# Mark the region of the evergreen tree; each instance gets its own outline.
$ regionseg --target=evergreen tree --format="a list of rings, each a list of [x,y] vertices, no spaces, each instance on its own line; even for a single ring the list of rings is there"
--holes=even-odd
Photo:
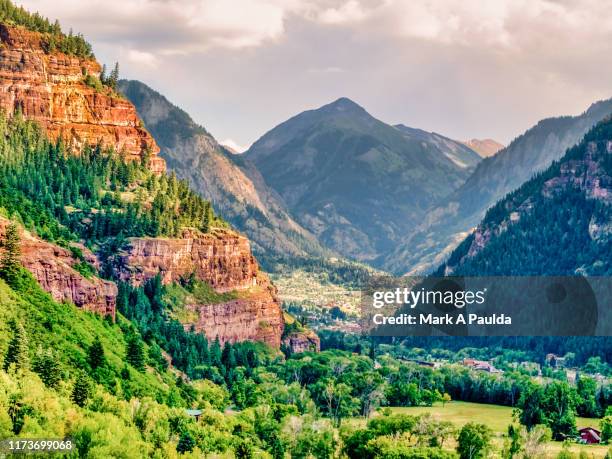
[[[209,232],[211,225],[213,217],[212,208],[210,202],[206,202],[204,209],[204,214],[202,220],[201,230],[204,232]]]
[[[222,362],[222,352],[220,344],[219,337],[217,336],[214,341],[210,349],[210,358],[211,364],[218,367],[221,366]]]
[[[108,86],[110,86],[113,90],[116,89],[116,86],[119,79],[119,65],[117,61],[115,65],[108,78]]]
[[[127,338],[126,355],[126,359],[129,364],[139,371],[143,372],[145,369],[145,356],[143,343],[139,336],[135,333],[131,333]]]
[[[11,364],[15,364],[16,368],[23,369],[27,369],[29,365],[28,340],[26,332],[22,324],[16,322],[13,318],[9,322],[9,327],[12,331],[12,337],[9,343],[7,352],[4,361],[4,370],[7,371]]]
[[[103,64],[99,78],[102,84],[107,84],[107,68],[106,64]]]
[[[80,372],[77,377],[71,393],[71,400],[76,404],[81,407],[85,406],[90,396],[91,390],[91,384],[88,377],[84,372]]]
[[[236,367],[237,361],[236,363],[236,358],[234,348],[230,342],[226,342],[223,348],[221,360],[227,370],[229,370]]]
[[[6,229],[5,236],[1,242],[1,246],[4,251],[0,260],[0,275],[10,282],[15,279],[15,277],[19,271],[21,265],[20,262],[20,238],[17,225],[15,223],[11,223]]]
[[[88,355],[87,359],[90,366],[93,370],[102,366],[106,362],[103,345],[97,336],[93,343],[88,349]]]
[[[32,363],[32,370],[37,373],[45,385],[52,388],[56,388],[58,385],[62,378],[62,370],[58,359],[54,352],[50,349],[45,350],[39,349]]]

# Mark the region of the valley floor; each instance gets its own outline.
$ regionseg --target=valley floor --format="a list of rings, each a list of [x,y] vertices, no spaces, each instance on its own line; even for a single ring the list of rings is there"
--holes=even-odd
[[[440,402],[430,407],[400,407],[392,408],[392,412],[412,415],[431,414],[436,420],[453,422],[458,429],[469,422],[483,423],[494,431],[494,444],[497,454],[501,451],[508,426],[513,423],[513,408],[504,406],[454,401],[443,406]],[[581,445],[573,443],[569,448],[572,453],[578,454],[584,451],[588,458],[604,458],[610,445]],[[552,441],[546,445],[546,457],[555,457],[562,449],[563,443]],[[590,426],[599,429],[599,420],[577,417],[576,424],[578,428]],[[364,419],[352,419],[355,424],[365,424]],[[455,444],[450,442],[444,446],[454,450]]]

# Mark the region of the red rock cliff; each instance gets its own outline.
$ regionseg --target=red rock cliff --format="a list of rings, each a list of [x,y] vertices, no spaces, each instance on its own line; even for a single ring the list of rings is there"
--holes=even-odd
[[[27,231],[20,229],[21,245],[21,261],[25,268],[32,273],[43,289],[51,294],[56,301],[68,301],[84,309],[104,315],[109,315],[115,318],[117,288],[114,283],[94,277],[87,279],[72,267],[79,262],[72,255],[71,251],[53,244],[41,240],[33,236]],[[11,223],[7,219],[0,217],[0,238],[4,236],[7,226]],[[82,247],[85,258],[93,264],[97,263],[93,254]]]
[[[193,273],[199,279],[207,282],[219,293],[236,291],[238,298],[225,303],[215,304],[190,304],[185,307],[198,318],[194,322],[184,323],[186,328],[194,327],[196,331],[205,333],[209,339],[219,338],[222,343],[250,340],[264,342],[279,349],[283,326],[283,315],[275,288],[264,273],[260,272],[258,265],[251,252],[249,240],[243,236],[228,230],[216,230],[212,235],[186,231],[181,238],[132,238],[129,242],[129,247],[116,257],[116,271],[120,279],[138,285],[160,273],[165,284],[176,281]]]
[[[282,344],[288,348],[290,353],[315,352],[320,352],[320,340],[317,334],[312,329],[306,329],[302,331],[295,331],[288,334],[283,340]]]
[[[40,34],[21,28],[0,24],[0,107],[10,114],[20,107],[26,118],[37,120],[53,138],[62,136],[76,151],[85,144],[95,145],[99,142],[125,152],[127,159],[139,159],[147,148],[152,153],[150,168],[159,174],[165,170],[165,161],[157,155],[159,149],[153,138],[142,126],[134,107],[129,101],[114,93],[108,88],[96,89],[85,84],[85,73],[99,78],[100,66],[95,60],[79,58],[58,52],[47,54],[42,47]]]

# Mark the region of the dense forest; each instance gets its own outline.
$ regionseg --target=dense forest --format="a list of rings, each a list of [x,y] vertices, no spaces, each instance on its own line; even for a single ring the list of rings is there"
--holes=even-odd
[[[186,331],[165,334],[135,318],[130,321],[119,313],[116,323],[65,304],[54,303],[23,268],[7,282],[3,260],[0,294],[2,300],[0,346],[3,365],[0,377],[0,436],[6,437],[67,436],[74,441],[79,457],[174,457],[178,455],[227,454],[231,457],[250,457],[264,453],[264,457],[331,458],[341,454],[351,458],[374,457],[458,457],[464,448],[493,449],[493,432],[483,424],[469,423],[462,427],[426,416],[394,413],[383,406],[418,407],[459,400],[506,404],[517,408],[516,423],[509,427],[508,442],[514,441],[520,452],[534,429],[545,429],[543,439],[575,434],[575,415],[603,417],[612,398],[610,386],[599,386],[586,375],[576,387],[556,378],[546,386],[534,383],[529,375],[518,371],[493,376],[454,364],[437,370],[378,353],[364,348],[361,355],[338,350],[293,355],[286,358],[259,345],[248,344],[220,346],[218,342],[209,343]],[[180,343],[183,350],[200,345],[200,353],[190,355],[201,363],[199,379],[189,379],[169,365],[161,345],[165,336]],[[125,297],[144,295],[150,303],[163,297],[156,280],[139,291],[123,288]],[[201,409],[200,419],[196,421],[184,408]],[[351,422],[360,417],[370,419],[365,426]],[[612,425],[612,417],[604,417],[601,425]],[[234,414],[222,413],[229,408]],[[372,417],[377,410],[383,415]]]

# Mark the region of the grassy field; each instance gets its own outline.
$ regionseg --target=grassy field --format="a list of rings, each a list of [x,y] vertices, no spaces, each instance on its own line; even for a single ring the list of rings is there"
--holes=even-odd
[[[501,450],[508,425],[513,422],[512,414],[513,409],[509,407],[454,401],[445,405],[437,404],[431,407],[402,407],[392,408],[393,412],[415,415],[427,413],[439,420],[449,421],[460,427],[469,422],[478,422],[488,426],[495,432],[495,442],[497,451]],[[604,458],[610,446],[598,445],[583,445],[573,444],[570,449],[573,453],[585,452],[589,458]],[[547,457],[555,457],[562,448],[561,442],[550,442],[547,446]],[[577,418],[577,428],[590,426],[599,429],[599,422],[595,419]]]

